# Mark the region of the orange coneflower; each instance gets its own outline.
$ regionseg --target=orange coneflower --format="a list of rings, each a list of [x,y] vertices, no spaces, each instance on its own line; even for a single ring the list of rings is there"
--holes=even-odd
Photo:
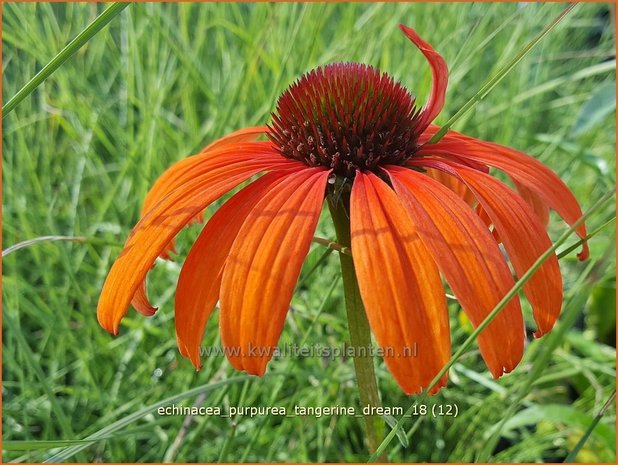
[[[192,248],[181,271],[175,301],[176,330],[180,352],[200,367],[199,347],[208,317],[219,301],[222,343],[234,367],[262,376],[278,342],[301,267],[309,249],[326,195],[331,203],[339,203],[349,215],[351,249],[360,292],[372,330],[379,346],[393,348],[385,358],[388,368],[406,393],[414,393],[427,386],[450,357],[449,323],[441,275],[445,278],[473,325],[478,325],[514,284],[514,276],[498,244],[502,244],[517,276],[521,276],[551,244],[546,229],[549,207],[571,225],[583,215],[575,198],[559,177],[537,160],[516,150],[449,131],[437,144],[428,142],[439,128],[431,124],[443,107],[447,81],[447,65],[441,56],[412,29],[401,25],[402,32],[423,52],[431,67],[433,81],[430,98],[420,110],[409,90],[369,65],[340,63],[317,68],[300,78],[279,99],[270,126],[244,129],[211,144],[206,149],[173,165],[157,181],[146,198],[142,216],[107,277],[98,305],[98,317],[102,327],[115,334],[130,303],[143,314],[152,315],[155,311],[146,298],[145,277],[159,255],[168,259],[175,235],[222,195],[258,174],[264,174],[235,194],[210,218]],[[481,353],[494,377],[513,370],[522,356],[525,334],[519,300],[515,297],[478,337]],[[556,255],[546,261],[524,287],[540,335],[552,329],[562,305],[562,282]],[[488,174],[490,166],[506,173],[515,185],[515,190]],[[415,357],[400,357],[401,349],[416,344],[419,349]],[[582,224],[576,231],[584,239],[587,230]],[[579,259],[588,257],[585,243]],[[254,141],[263,134],[269,141]],[[262,349],[250,355],[251,347]]]

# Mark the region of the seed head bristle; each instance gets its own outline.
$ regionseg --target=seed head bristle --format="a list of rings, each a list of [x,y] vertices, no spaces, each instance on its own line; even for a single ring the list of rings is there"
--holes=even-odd
[[[336,174],[353,178],[357,170],[377,170],[380,165],[393,164],[402,164],[416,151],[418,136],[417,124],[419,111],[415,106],[415,99],[406,88],[389,76],[368,65],[352,63],[337,63],[315,69],[304,75],[284,92],[278,100],[276,109],[272,116],[269,137],[285,157],[302,161],[310,166],[325,166],[333,169]]]

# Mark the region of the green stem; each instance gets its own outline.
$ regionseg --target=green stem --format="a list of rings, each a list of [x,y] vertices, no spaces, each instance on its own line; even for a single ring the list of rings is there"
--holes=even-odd
[[[369,324],[361,298],[352,256],[340,252],[339,256],[340,260],[351,346],[354,354],[353,359],[360,399],[361,407],[369,407],[372,411],[381,406],[373,361],[372,344]],[[345,193],[335,200],[329,195],[328,202],[336,232],[338,244],[348,249],[351,244],[349,213],[349,193]],[[374,454],[384,437],[384,423],[379,415],[365,415],[365,421],[367,436],[367,444],[370,454]]]

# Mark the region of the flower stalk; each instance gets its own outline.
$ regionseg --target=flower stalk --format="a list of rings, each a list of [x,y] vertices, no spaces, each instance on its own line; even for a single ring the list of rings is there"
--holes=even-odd
[[[348,254],[339,253],[347,318],[350,336],[350,340],[354,355],[353,360],[361,407],[368,407],[372,411],[381,406],[372,354],[372,344],[369,324],[361,298],[352,256]],[[349,250],[351,242],[350,225],[349,191],[339,195],[328,195],[328,204],[335,228],[338,243]],[[384,437],[384,423],[379,415],[364,415],[367,437],[367,444],[370,454],[374,454]]]

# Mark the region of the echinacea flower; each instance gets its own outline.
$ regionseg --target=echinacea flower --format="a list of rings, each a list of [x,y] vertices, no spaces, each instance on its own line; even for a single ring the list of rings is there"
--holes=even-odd
[[[308,253],[325,198],[342,203],[349,213],[352,254],[360,292],[375,340],[384,350],[386,365],[406,394],[415,393],[427,386],[450,357],[449,321],[442,278],[447,282],[473,325],[478,326],[514,284],[514,275],[520,276],[552,245],[546,231],[549,209],[555,210],[570,226],[583,216],[575,197],[557,175],[534,158],[516,150],[449,131],[437,144],[428,142],[440,128],[431,124],[443,107],[447,85],[447,66],[443,58],[411,28],[400,26],[404,34],[418,47],[430,64],[433,79],[430,97],[421,109],[405,87],[369,65],[342,62],[318,68],[304,75],[280,96],[270,126],[247,128],[218,140],[199,153],[172,165],[156,182],[146,198],[141,217],[108,274],[98,305],[98,320],[104,328],[115,334],[131,302],[139,312],[151,316],[156,310],[146,299],[145,277],[158,257],[168,258],[177,232],[201,216],[208,205],[244,182],[262,174],[236,193],[209,219],[188,254],[179,277],[175,300],[176,333],[180,352],[200,368],[199,348],[208,318],[219,301],[221,342],[233,367],[261,376],[277,345],[303,261]],[[514,369],[522,355],[525,337],[524,323],[518,298],[514,298],[478,337],[479,350],[494,378]],[[553,328],[562,307],[562,282],[557,257],[552,255],[523,287],[532,308],[538,337]],[[514,188],[488,174],[491,167],[509,176]],[[419,348],[414,357],[401,357],[402,349],[415,345]],[[576,229],[580,238],[587,236],[584,224]],[[586,243],[578,258],[588,257]],[[268,141],[256,140],[264,134]]]

